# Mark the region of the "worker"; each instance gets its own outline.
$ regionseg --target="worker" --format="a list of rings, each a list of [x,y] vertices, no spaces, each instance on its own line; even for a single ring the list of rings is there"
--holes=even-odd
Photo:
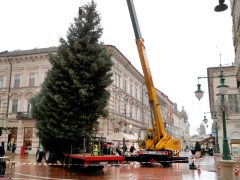
[[[96,145],[94,145],[93,155],[96,156],[98,156],[98,146]]]

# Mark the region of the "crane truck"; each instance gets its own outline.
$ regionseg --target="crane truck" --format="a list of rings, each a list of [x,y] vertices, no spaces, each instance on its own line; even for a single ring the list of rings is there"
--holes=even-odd
[[[130,161],[134,160],[140,162],[142,165],[147,164],[154,162],[159,162],[164,166],[168,166],[174,163],[188,163],[188,157],[183,157],[175,156],[180,150],[180,140],[176,139],[168,134],[166,133],[161,115],[160,109],[160,105],[157,97],[156,90],[154,86],[148,61],[147,58],[144,44],[144,40],[141,35],[133,2],[133,0],[127,0],[127,3],[129,11],[136,40],[136,43],[141,63],[148,94],[151,112],[152,118],[152,128],[144,129],[140,129],[139,134],[139,138],[138,142],[140,150],[138,154],[133,156],[125,157],[125,159]]]

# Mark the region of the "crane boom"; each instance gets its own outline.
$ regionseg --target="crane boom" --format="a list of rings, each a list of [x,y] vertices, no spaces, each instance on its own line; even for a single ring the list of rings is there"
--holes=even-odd
[[[165,135],[165,132],[161,116],[160,109],[160,105],[157,98],[156,92],[152,78],[151,73],[148,62],[144,44],[144,40],[141,36],[141,34],[135,10],[134,5],[132,0],[127,0],[127,2],[132,23],[135,35],[137,47],[144,75],[146,85],[148,92],[149,100],[151,108],[153,115],[154,120],[152,123],[156,125],[156,127],[158,139],[162,139],[160,138]],[[154,125],[153,128],[155,127]]]
[[[144,75],[144,77],[148,93],[149,101],[151,109],[151,113],[153,114],[152,125],[153,130],[152,131],[154,139],[151,145],[148,146],[147,149],[156,150],[166,149],[168,148],[174,150],[178,150],[180,142],[179,141],[174,139],[166,133],[164,128],[163,121],[161,116],[160,107],[157,96],[155,87],[154,86],[150,69],[145,49],[144,43],[144,39],[142,38],[134,6],[133,1],[134,0],[127,0],[127,3],[131,19],[134,32],[136,40],[136,43]]]

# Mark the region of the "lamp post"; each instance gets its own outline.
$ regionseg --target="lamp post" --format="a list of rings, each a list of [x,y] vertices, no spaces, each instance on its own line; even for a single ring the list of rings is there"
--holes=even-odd
[[[219,91],[219,95],[221,95],[221,99],[222,115],[223,134],[223,150],[222,159],[225,160],[231,160],[230,152],[228,143],[226,127],[225,107],[224,100],[225,102],[224,96],[227,92],[229,86],[225,85],[225,76],[223,75],[223,71],[221,69],[221,65],[220,67],[220,74],[219,76],[205,77],[198,77],[198,79],[205,78],[214,78],[218,77],[220,80],[220,85],[218,86],[217,87]],[[198,88],[196,92],[195,90],[195,96],[200,100],[203,95],[204,92],[200,89],[201,86],[198,82]],[[228,75],[231,76],[233,75]]]
[[[225,105],[225,101],[224,96],[227,92],[229,86],[228,86],[224,84],[225,80],[225,78],[222,71],[221,70],[220,79],[220,84],[217,88],[219,89],[219,91],[221,98],[222,115],[223,134],[223,154],[222,159],[225,160],[231,160],[230,151],[227,137],[226,124],[225,107],[226,109]]]

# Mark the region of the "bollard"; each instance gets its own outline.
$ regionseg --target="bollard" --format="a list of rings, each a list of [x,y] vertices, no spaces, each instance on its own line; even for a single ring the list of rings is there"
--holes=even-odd
[[[25,150],[24,146],[21,146],[20,152],[20,156],[23,157],[25,156]]]

